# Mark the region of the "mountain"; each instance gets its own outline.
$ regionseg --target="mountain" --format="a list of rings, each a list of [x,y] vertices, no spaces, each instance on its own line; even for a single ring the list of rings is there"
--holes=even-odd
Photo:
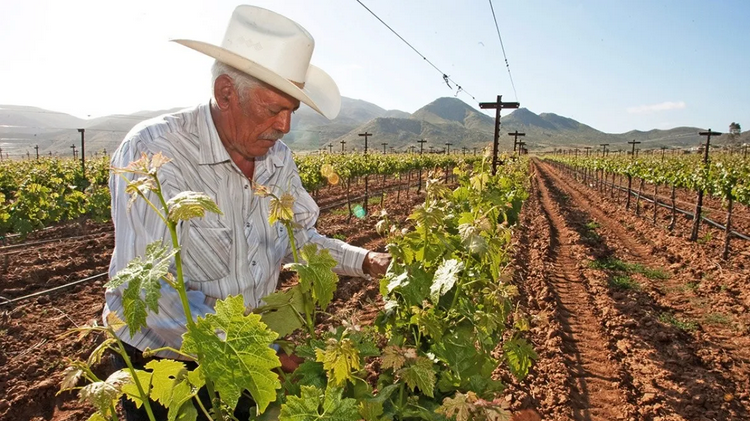
[[[384,142],[387,150],[405,151],[413,146],[418,149],[418,140],[426,139],[425,150],[441,151],[449,147],[454,151],[480,149],[492,142],[494,131],[494,119],[456,98],[439,98],[411,114],[397,110],[387,110],[366,101],[343,97],[341,112],[336,119],[329,121],[304,105],[293,116],[290,132],[283,139],[296,153],[328,149],[335,152],[341,150],[342,140],[347,151],[364,150],[364,139],[357,134],[367,132],[372,134],[368,141],[368,149],[381,152]],[[40,154],[72,155],[71,146],[81,147],[78,128],[85,128],[87,155],[105,150],[111,152],[116,148],[126,133],[140,121],[177,110],[143,111],[127,115],[114,115],[91,119],[82,119],[66,114],[34,107],[0,105],[0,146],[3,152],[19,157],[35,153],[34,146],[39,146]],[[526,108],[520,108],[503,116],[500,131],[500,150],[510,150],[513,146],[513,137],[507,134],[516,131],[526,134],[519,138],[532,151],[591,147],[596,150],[603,143],[608,143],[610,151],[629,150],[628,142],[634,140],[641,142],[639,149],[657,149],[662,146],[669,147],[692,148],[706,140],[697,133],[703,130],[693,127],[679,127],[667,130],[634,131],[618,134],[604,133],[573,119],[548,112],[537,114]],[[750,136],[747,132],[733,140],[727,135],[712,139],[712,144],[719,145],[750,143]]]

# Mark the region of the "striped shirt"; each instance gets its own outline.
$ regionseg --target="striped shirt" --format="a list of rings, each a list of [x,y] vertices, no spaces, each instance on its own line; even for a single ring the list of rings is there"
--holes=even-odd
[[[248,309],[260,305],[262,298],[276,290],[281,266],[293,260],[286,228],[278,222],[271,226],[268,222],[270,198],[262,198],[253,194],[250,181],[231,160],[220,139],[212,119],[209,104],[199,106],[144,122],[133,128],[113,155],[111,163],[113,167],[125,167],[145,152],[150,155],[160,152],[173,160],[158,170],[166,200],[182,191],[203,192],[215,200],[224,215],[208,213],[204,218],[181,222],[178,227],[178,236],[182,249],[183,269],[193,318],[212,313],[216,300],[241,294]],[[293,232],[298,248],[310,242],[327,249],[338,263],[334,271],[343,275],[364,277],[361,266],[368,251],[321,235],[314,228],[320,209],[303,187],[289,148],[280,140],[266,154],[255,159],[254,182],[271,188],[274,193],[290,192],[296,199],[293,209],[295,221],[300,226]],[[109,270],[110,279],[134,258],[144,255],[147,244],[160,240],[171,247],[171,239],[168,229],[158,215],[139,197],[128,210],[129,195],[125,192],[126,184],[119,175],[111,175],[110,180],[112,214],[115,230],[115,246]],[[177,292],[163,281],[158,314],[148,312],[147,327],[131,337],[125,328],[119,333],[123,341],[139,349],[169,347],[179,349],[186,329],[186,319]],[[103,317],[114,310],[124,321],[122,299],[124,286],[107,291]],[[156,355],[167,358],[180,358],[177,354],[165,351]]]

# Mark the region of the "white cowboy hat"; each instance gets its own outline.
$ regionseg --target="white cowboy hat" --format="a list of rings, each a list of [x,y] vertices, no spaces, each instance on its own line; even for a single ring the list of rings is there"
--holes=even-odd
[[[337,85],[329,75],[319,68],[309,63],[314,49],[314,41],[311,35],[299,24],[277,13],[256,6],[241,5],[235,9],[229,23],[221,47],[197,40],[177,39],[172,40],[216,59],[264,82],[299,100],[329,119],[335,118],[340,111],[341,97]]]

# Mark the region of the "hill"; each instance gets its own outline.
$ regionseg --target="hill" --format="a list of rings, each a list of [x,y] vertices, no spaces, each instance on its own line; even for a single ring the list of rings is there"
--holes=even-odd
[[[359,133],[370,132],[368,148],[382,152],[384,142],[388,150],[406,151],[411,147],[419,148],[418,140],[426,139],[425,150],[443,151],[449,145],[453,151],[479,149],[491,143],[494,131],[494,119],[456,98],[439,98],[411,114],[397,110],[387,110],[366,101],[343,97],[340,115],[331,122],[303,105],[293,116],[291,130],[283,139],[294,151],[303,152],[325,149],[340,152],[343,140],[346,150],[363,150],[364,142]],[[128,115],[114,115],[91,119],[82,119],[66,114],[34,107],[7,105],[0,105],[0,146],[4,154],[19,157],[34,153],[34,146],[38,145],[41,154],[73,155],[71,146],[81,147],[78,128],[86,128],[86,150],[88,155],[98,152],[114,150],[127,132],[138,122],[161,114],[178,110],[143,111]],[[628,149],[628,142],[634,140],[642,142],[638,147],[642,149],[656,149],[662,147],[692,148],[705,140],[697,133],[703,129],[692,127],[679,127],[667,130],[633,131],[617,134],[605,133],[573,119],[548,112],[537,114],[526,108],[520,108],[502,117],[500,132],[500,150],[511,150],[513,144],[510,132],[518,131],[526,134],[522,139],[531,151],[592,147],[596,149],[603,143],[609,143],[609,150]],[[750,134],[745,133],[733,140],[725,135],[715,139],[716,146],[750,143]]]

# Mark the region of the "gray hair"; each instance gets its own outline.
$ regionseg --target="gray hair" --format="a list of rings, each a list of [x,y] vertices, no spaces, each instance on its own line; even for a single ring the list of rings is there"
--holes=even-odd
[[[249,92],[254,88],[264,85],[263,82],[252,76],[246,74],[228,65],[217,60],[214,63],[211,70],[212,76],[212,91],[216,81],[220,76],[225,74],[230,77],[233,82],[233,85],[239,96],[240,102],[244,103],[247,99]]]

